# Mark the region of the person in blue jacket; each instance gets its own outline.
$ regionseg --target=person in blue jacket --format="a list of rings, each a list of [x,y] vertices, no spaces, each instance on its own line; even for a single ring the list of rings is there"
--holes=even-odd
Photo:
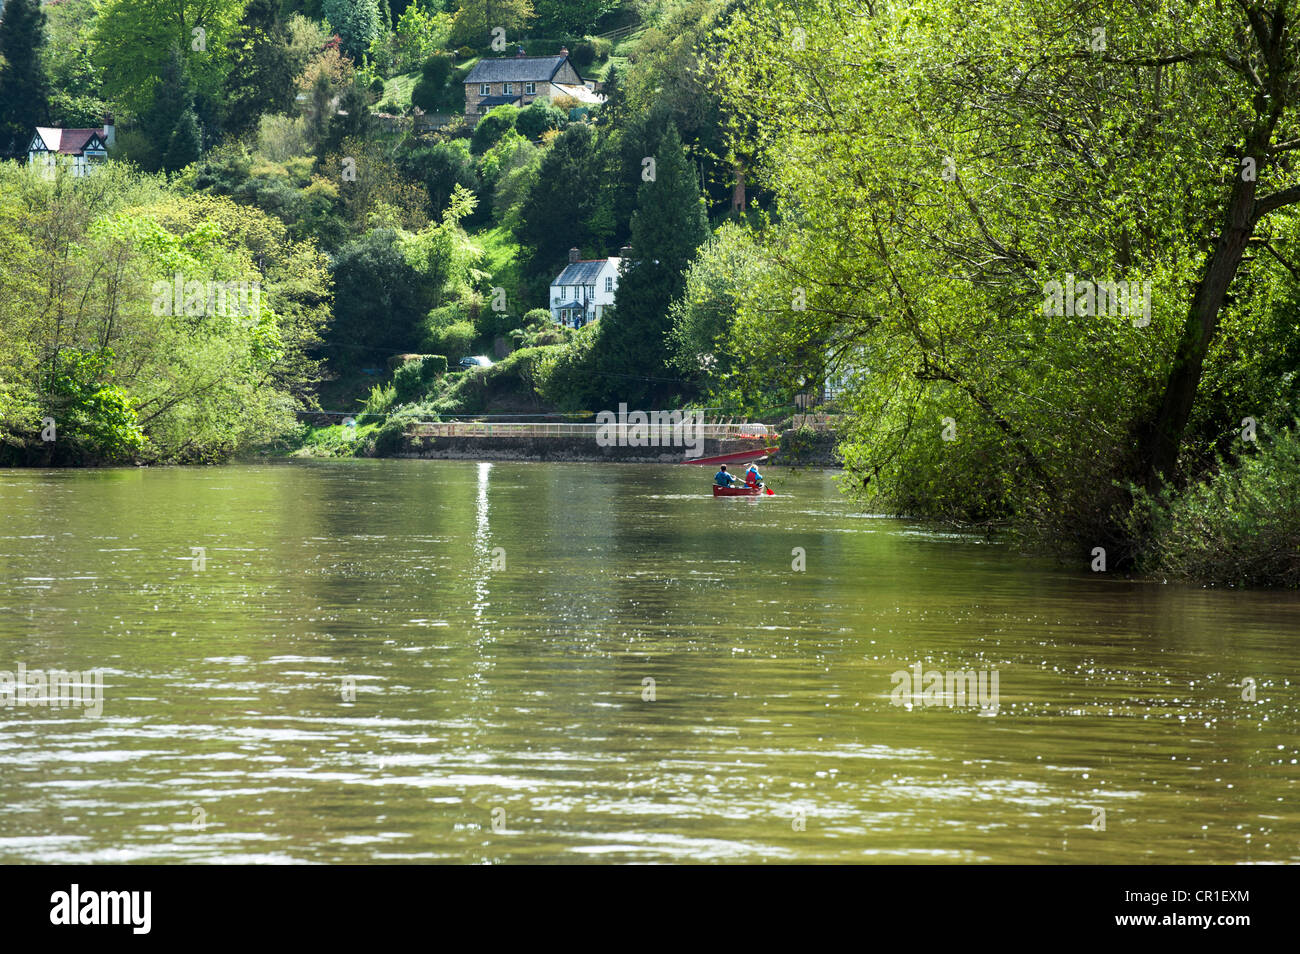
[[[727,468],[724,463],[720,468],[714,479],[716,485],[723,487],[731,487],[735,479],[731,474],[727,472]]]

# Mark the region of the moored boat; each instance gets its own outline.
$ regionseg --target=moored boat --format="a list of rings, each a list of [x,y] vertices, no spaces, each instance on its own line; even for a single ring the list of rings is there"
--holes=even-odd
[[[693,465],[712,466],[724,464],[739,464],[762,460],[774,454],[779,450],[779,445],[770,447],[759,447],[748,450],[710,457],[692,458],[684,459],[679,463]]]

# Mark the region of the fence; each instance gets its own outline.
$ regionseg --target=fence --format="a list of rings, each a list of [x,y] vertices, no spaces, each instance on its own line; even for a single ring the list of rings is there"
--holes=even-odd
[[[592,439],[611,438],[627,443],[629,436],[636,440],[675,432],[679,434],[716,440],[775,440],[777,436],[769,425],[754,423],[705,423],[699,426],[689,422],[677,425],[668,422],[644,424],[600,424],[451,421],[447,422],[414,422],[408,427],[407,435],[422,437],[484,437],[545,438],[576,437]]]

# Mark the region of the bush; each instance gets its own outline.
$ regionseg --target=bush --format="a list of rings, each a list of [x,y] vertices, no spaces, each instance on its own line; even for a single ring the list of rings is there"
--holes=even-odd
[[[448,83],[453,71],[453,65],[450,58],[440,52],[429,57],[421,66],[421,78],[440,88]]]
[[[396,401],[396,388],[391,384],[376,384],[372,388],[364,404],[362,413],[357,416],[357,426],[380,421]]]
[[[456,57],[463,61],[473,58],[476,54],[474,50],[467,46],[461,46],[456,51]]]
[[[454,361],[469,354],[478,334],[473,324],[466,319],[430,328],[425,339],[428,350],[440,352],[446,355]]]
[[[404,363],[394,372],[393,381],[396,402],[405,404],[424,394],[440,375],[446,373],[447,361],[443,355],[422,355]]]
[[[405,174],[422,181],[428,194],[430,210],[440,214],[447,205],[456,186],[460,185],[476,193],[481,189],[474,161],[464,143],[458,140],[447,142],[437,142],[430,146],[417,148],[403,154],[399,159],[400,168]]]
[[[391,352],[406,350],[412,342],[421,315],[427,312],[429,292],[419,275],[407,262],[396,245],[397,236],[392,229],[377,229],[344,246],[336,258],[333,273],[335,284],[335,340],[355,346]]]
[[[488,150],[510,131],[514,129],[520,110],[516,107],[508,104],[495,107],[484,116],[475,127],[472,135],[470,150],[472,154],[480,155]]]
[[[1176,578],[1220,585],[1300,587],[1300,493],[1300,430],[1290,428],[1268,442],[1261,440],[1257,452],[1246,451],[1235,465],[1220,467],[1219,472],[1175,497],[1166,492],[1159,500],[1143,499],[1150,514],[1151,537],[1145,566]],[[1134,523],[1143,523],[1143,513],[1137,512]]]
[[[593,43],[583,40],[575,45],[570,54],[570,59],[574,66],[580,71],[584,70],[592,65],[596,58],[596,50]]]
[[[515,124],[516,131],[527,139],[534,140],[540,139],[546,131],[563,128],[568,117],[560,110],[555,108],[544,99],[536,99],[518,114]]]

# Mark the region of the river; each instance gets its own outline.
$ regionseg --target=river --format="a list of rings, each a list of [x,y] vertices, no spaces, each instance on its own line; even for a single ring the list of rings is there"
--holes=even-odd
[[[0,471],[0,671],[84,672],[81,705],[38,706],[13,687],[0,714],[0,862],[793,862],[1219,863],[1300,861],[1300,716],[1296,701],[1300,595],[1268,592],[1225,592],[1143,581],[1020,555],[1002,544],[857,512],[826,472],[772,473],[776,497],[712,499],[704,471],[689,467],[381,460],[147,469]],[[981,698],[910,694],[903,676],[978,672]],[[102,697],[91,706],[90,671],[102,672]]]

